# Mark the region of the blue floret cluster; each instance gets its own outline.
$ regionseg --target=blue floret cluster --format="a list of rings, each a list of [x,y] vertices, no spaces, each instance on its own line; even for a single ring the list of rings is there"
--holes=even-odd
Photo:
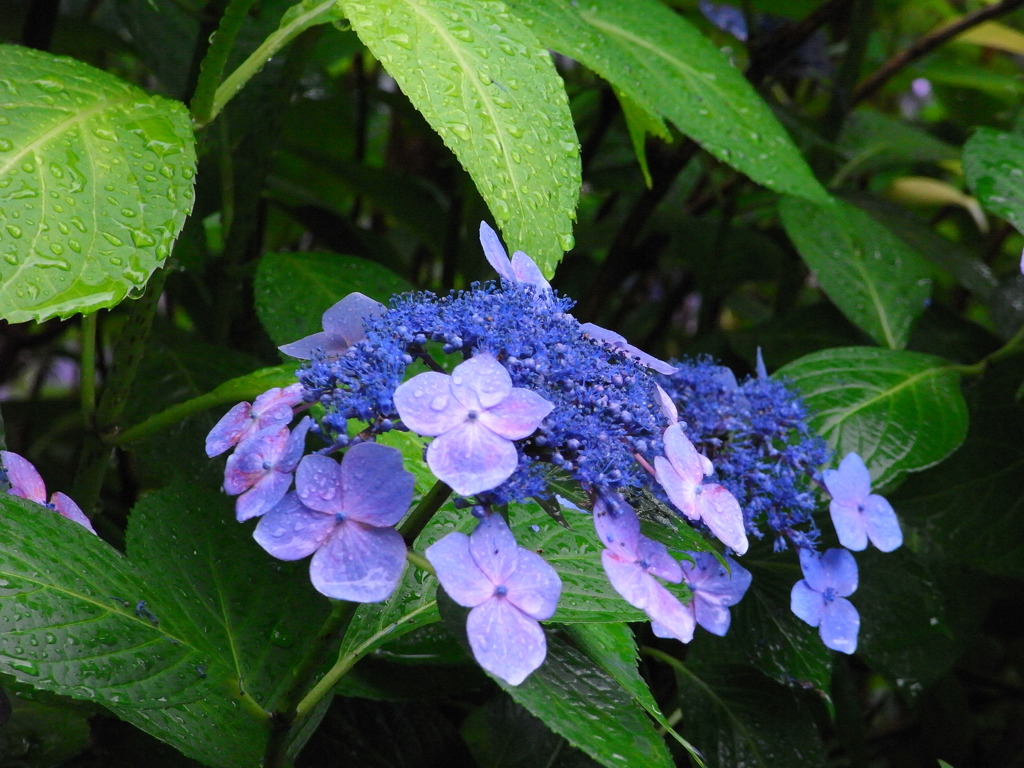
[[[209,433],[205,449],[211,458],[229,451],[224,482],[240,522],[259,517],[253,538],[270,554],[285,561],[310,557],[310,577],[317,590],[334,599],[362,602],[387,601],[398,587],[408,558],[403,520],[423,520],[452,492],[456,507],[471,508],[477,524],[473,533],[450,532],[423,552],[447,595],[467,609],[467,638],[481,667],[516,686],[545,661],[547,640],[540,623],[554,616],[561,591],[561,576],[541,555],[518,545],[503,515],[509,503],[551,499],[569,478],[581,490],[577,498],[591,516],[601,551],[593,553],[615,593],[650,617],[653,633],[689,643],[697,625],[718,636],[729,631],[730,611],[751,585],[751,574],[735,559],[748,551],[748,537],[769,538],[775,551],[796,549],[804,576],[792,589],[790,608],[798,617],[817,628],[826,647],[852,654],[856,647],[860,615],[848,599],[857,587],[857,567],[851,552],[872,544],[886,552],[900,546],[903,537],[895,513],[884,498],[870,492],[870,472],[856,453],[847,454],[837,469],[824,469],[831,452],[808,425],[808,414],[797,393],[759,367],[756,375],[743,380],[708,358],[669,364],[642,351],[616,333],[573,317],[573,301],[557,294],[526,253],[507,254],[492,229],[481,225],[481,245],[500,278],[442,296],[423,291],[394,296],[387,307],[356,292],[342,299],[323,314],[323,331],[283,346],[281,351],[302,361],[297,382],[233,407]],[[705,552],[679,552],[645,535],[632,502],[641,492],[708,536]],[[411,513],[415,485],[401,452],[376,440],[393,429],[424,437],[424,461],[438,483]],[[825,493],[840,547],[819,552],[816,515]],[[23,472],[17,492],[43,500],[41,481]],[[684,585],[680,594],[664,584]]]

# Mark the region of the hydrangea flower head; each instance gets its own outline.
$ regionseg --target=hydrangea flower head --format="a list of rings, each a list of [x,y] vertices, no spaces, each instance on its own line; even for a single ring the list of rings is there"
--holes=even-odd
[[[546,638],[538,622],[550,618],[554,613],[561,590],[561,581],[552,567],[536,553],[519,546],[501,516],[491,514],[484,518],[470,536],[457,532],[451,533],[427,548],[425,554],[435,568],[440,584],[456,603],[471,608],[467,621],[467,635],[475,658],[484,669],[512,685],[518,685],[543,662],[546,655]]]
[[[405,515],[412,501],[414,478],[403,466],[401,454],[396,449],[370,442],[356,444],[347,450],[340,464],[330,457],[313,454],[303,458],[296,473],[296,491],[289,494],[261,519],[254,532],[254,538],[270,554],[282,560],[296,560],[313,554],[310,569],[311,580],[316,589],[329,597],[358,602],[377,602],[389,597],[397,586],[405,564],[406,548],[401,535],[392,527]]]
[[[869,540],[881,551],[890,552],[902,545],[902,533],[895,512],[889,502],[882,496],[870,493],[870,475],[862,459],[858,454],[851,452],[841,461],[838,470],[827,469],[822,473],[825,486],[833,498],[830,504],[831,517],[841,544],[850,550],[859,551],[865,549]]]
[[[220,419],[207,436],[205,445],[207,456],[212,458],[243,442],[261,431],[286,426],[293,418],[293,407],[302,401],[303,386],[297,383],[284,388],[273,388],[258,396],[251,405],[247,402],[239,403],[233,407]]]
[[[528,255],[521,251],[514,252],[510,260],[495,231],[485,222],[481,222],[480,229],[480,241],[487,261],[499,275],[503,279],[510,283],[516,283],[532,285],[542,294],[551,294],[551,286],[535,263]]]
[[[62,492],[54,492],[47,502],[46,489],[43,481],[33,464],[19,454],[8,451],[0,451],[0,464],[5,471],[11,487],[8,491],[9,494],[34,502],[57,512],[62,516],[79,524],[94,534],[96,533],[89,519],[72,499]]]
[[[292,480],[292,474],[303,453],[306,435],[311,424],[308,415],[291,431],[286,427],[271,427],[260,432],[240,444],[227,461],[223,486],[225,492],[231,495],[241,494],[236,502],[236,518],[241,522],[269,511],[287,492]]]
[[[828,648],[849,654],[856,650],[860,621],[859,614],[847,597],[857,590],[858,578],[857,565],[851,553],[847,549],[833,548],[820,555],[808,549],[800,549],[800,561],[804,579],[795,584],[791,592],[791,609],[796,616],[812,626],[817,626],[822,640]]]
[[[418,434],[435,437],[427,451],[427,463],[438,478],[462,495],[471,495],[492,489],[506,480],[516,469],[520,458],[513,441],[529,437],[554,406],[535,392],[514,386],[507,370],[489,353],[481,353],[455,367],[451,375],[431,371],[419,374],[398,387],[394,394],[394,403],[404,424]]]
[[[322,316],[323,331],[309,335],[299,340],[279,347],[280,351],[293,358],[308,360],[321,353],[324,357],[334,357],[345,353],[354,343],[365,338],[364,319],[382,314],[386,309],[382,304],[358,292],[353,292],[325,311]]]
[[[617,493],[601,494],[595,503],[593,516],[596,531],[605,549],[602,553],[602,564],[612,586],[631,605],[645,612],[651,620],[652,629],[657,636],[674,638],[686,643],[692,639],[695,625],[693,611],[683,605],[657,581],[655,576],[671,583],[679,583],[683,577],[681,566],[668,552],[665,546],[642,535],[638,518],[632,507]]]
[[[711,483],[703,485],[703,478],[714,471],[711,461],[699,453],[683,432],[679,423],[670,426],[664,433],[665,456],[655,456],[655,476],[674,505],[692,520],[702,520],[720,540],[739,554],[745,553],[749,547],[744,527],[743,514],[735,497],[723,486]]]
[[[681,561],[683,579],[693,594],[692,608],[696,623],[715,635],[724,636],[732,622],[729,607],[737,604],[745,594],[752,581],[751,573],[731,558],[726,558],[728,568],[722,565],[713,553],[707,552],[688,553],[694,561]]]

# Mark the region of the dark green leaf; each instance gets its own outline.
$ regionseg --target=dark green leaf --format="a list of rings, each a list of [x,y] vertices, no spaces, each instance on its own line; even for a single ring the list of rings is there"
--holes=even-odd
[[[357,257],[328,253],[289,252],[264,254],[260,262],[255,281],[256,308],[262,324],[276,344],[285,344],[322,330],[321,319],[323,312],[352,292],[359,292],[386,304],[392,295],[411,290],[411,285],[381,265]]]
[[[788,234],[827,295],[848,318],[878,342],[894,349],[905,347],[913,321],[924,309],[931,291],[928,265],[917,253],[867,214],[839,200],[827,206],[808,205],[805,201],[787,198],[780,205],[780,212]]]
[[[963,155],[964,171],[969,185],[984,208],[1000,216],[1013,225],[1019,232],[1024,232],[1024,136],[1001,132],[985,127],[978,129],[964,145]]]
[[[549,276],[565,251],[573,246],[572,228],[581,182],[579,147],[563,84],[548,53],[525,24],[508,14],[503,7],[456,0],[340,0],[355,31],[469,172],[511,248],[525,250]]]
[[[768,188],[823,203],[828,197],[788,135],[762,99],[723,53],[677,13],[656,0],[592,0],[582,4],[532,0],[509,5],[531,21],[533,28],[545,44],[596,71],[636,105],[643,115],[662,115],[720,159]]]
[[[22,117],[0,120],[0,205],[5,213],[0,235],[0,312],[11,323],[59,317],[115,306],[132,290],[138,290],[167,256],[192,207],[195,167],[194,138],[186,110],[178,103],[147,94],[113,76],[73,60],[13,46],[0,46],[0,110],[14,110]]]
[[[864,347],[850,347],[826,350],[806,356],[779,369],[778,375],[791,381],[801,393],[808,408],[811,426],[825,437],[840,459],[849,452],[857,452],[869,467],[876,487],[891,483],[906,473],[923,469],[941,461],[963,443],[968,423],[966,404],[960,390],[959,373],[942,358],[910,352]]]
[[[84,715],[68,707],[60,707],[15,697],[12,718],[0,727],[0,766],[15,768],[47,768],[64,765],[88,746],[90,739],[89,723]]]

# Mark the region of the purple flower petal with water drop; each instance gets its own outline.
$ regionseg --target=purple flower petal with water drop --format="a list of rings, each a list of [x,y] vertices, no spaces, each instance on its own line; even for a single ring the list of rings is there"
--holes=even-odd
[[[365,338],[365,332],[363,323],[365,319],[383,314],[386,310],[385,305],[357,292],[348,295],[324,312],[322,319],[323,331],[310,335],[291,343],[280,346],[279,350],[293,358],[307,360],[313,358],[319,351],[326,357],[334,357],[342,355],[355,343]]]
[[[845,549],[833,548],[820,555],[808,549],[800,550],[800,561],[804,579],[795,584],[791,592],[791,609],[796,616],[812,626],[817,626],[822,640],[827,647],[850,655],[856,650],[860,621],[858,611],[846,598],[856,590],[858,581],[857,565],[851,553]]]
[[[6,473],[7,479],[11,485],[8,493],[44,506],[57,512],[62,516],[77,523],[92,533],[97,534],[89,519],[72,499],[62,492],[54,492],[48,502],[46,498],[46,490],[43,480],[33,464],[19,454],[8,451],[0,451],[0,466]]]
[[[461,495],[470,495],[489,490],[499,485],[513,473],[518,463],[518,455],[513,441],[527,437],[534,432],[553,407],[551,403],[530,390],[514,387],[507,371],[491,354],[481,353],[458,365],[450,376],[434,372],[422,373],[401,384],[394,393],[394,403],[404,424],[418,434],[435,437],[427,451],[427,462],[434,474]]]
[[[293,407],[301,402],[303,389],[301,384],[294,384],[284,388],[273,388],[258,396],[251,405],[247,402],[240,403],[231,408],[218,422],[208,434],[205,447],[208,456],[212,458],[243,442],[263,430],[284,427],[292,420],[294,414]]]
[[[467,635],[475,658],[484,669],[512,685],[518,685],[543,662],[546,655],[546,639],[538,622],[553,616],[561,590],[561,581],[552,567],[537,554],[518,545],[501,516],[491,515],[482,520],[470,536],[457,532],[449,534],[429,547],[425,554],[435,569],[441,585],[455,602],[471,609],[467,621]]]
[[[403,466],[401,454],[396,449],[374,443],[360,443],[350,448],[340,463],[329,457],[314,454],[303,457],[296,473],[296,491],[289,494],[261,519],[254,532],[254,537],[267,552],[280,559],[293,560],[313,554],[310,569],[312,583],[317,590],[330,597],[358,602],[378,602],[390,596],[398,585],[406,560],[406,546],[400,534],[392,527],[404,516],[412,501],[414,478]]]
[[[689,553],[694,562],[684,561],[680,562],[684,580],[693,594],[692,608],[696,623],[712,633],[721,636],[726,634],[731,622],[730,607],[738,603],[749,588],[752,578],[748,571],[731,558],[726,558],[728,569],[720,563],[713,553],[706,552]]]
[[[672,637],[685,643],[692,639],[695,625],[692,610],[682,604],[657,581],[655,576],[671,583],[679,583],[682,579],[682,570],[679,563],[669,554],[665,546],[642,535],[636,513],[619,494],[610,493],[599,496],[594,506],[594,524],[601,542],[607,547],[602,553],[602,564],[612,586],[628,603],[645,612],[651,620],[653,632],[661,637]]]
[[[869,540],[882,552],[892,551],[901,546],[903,539],[898,520],[892,506],[883,496],[870,493],[870,475],[863,461],[858,454],[851,452],[841,462],[838,470],[824,470],[823,481],[832,498],[830,505],[831,517],[841,544],[850,550],[859,551],[865,549]]]

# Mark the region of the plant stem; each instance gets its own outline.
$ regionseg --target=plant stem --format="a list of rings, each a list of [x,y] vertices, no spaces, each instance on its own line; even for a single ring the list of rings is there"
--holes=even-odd
[[[89,427],[93,426],[96,406],[96,389],[95,384],[96,368],[97,323],[98,313],[83,315],[80,328],[81,338],[80,378],[80,398],[83,423]]]
[[[451,488],[441,481],[437,481],[434,485],[424,496],[416,507],[398,527],[398,531],[401,535],[410,548],[427,523],[449,497],[451,493]]]
[[[1024,324],[1015,335],[1001,347],[987,355],[977,362],[969,365],[951,365],[951,369],[963,375],[980,375],[984,373],[988,366],[1005,358],[1021,352],[1024,347]]]

